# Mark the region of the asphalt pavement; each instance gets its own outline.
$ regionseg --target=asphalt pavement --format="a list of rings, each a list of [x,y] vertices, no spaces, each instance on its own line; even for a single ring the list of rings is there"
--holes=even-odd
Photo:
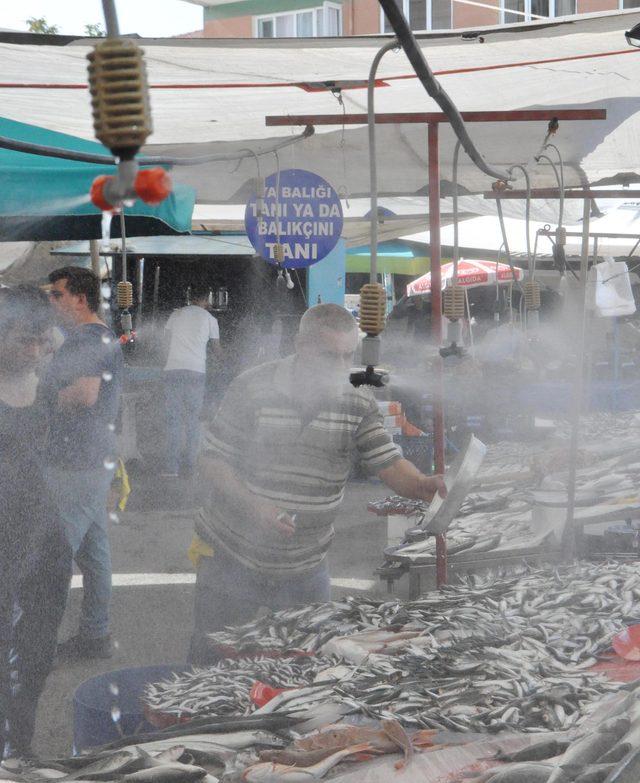
[[[184,662],[191,633],[194,571],[186,554],[192,536],[196,491],[189,481],[167,479],[147,474],[132,478],[133,490],[127,510],[111,528],[113,569],[112,636],[116,649],[109,660],[58,664],[50,676],[39,707],[34,749],[43,759],[70,754],[73,742],[73,696],[77,687],[88,678],[113,670],[132,667]],[[385,595],[386,585],[378,580],[373,571],[381,562],[381,553],[386,541],[386,522],[366,510],[367,502],[385,497],[389,492],[379,481],[352,481],[348,486],[345,500],[336,524],[336,535],[329,559],[334,598],[358,591]],[[82,594],[79,577],[75,577],[66,613],[60,631],[63,640],[75,632]]]

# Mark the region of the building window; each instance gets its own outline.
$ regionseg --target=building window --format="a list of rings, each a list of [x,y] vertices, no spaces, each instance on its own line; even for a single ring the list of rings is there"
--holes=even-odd
[[[501,22],[508,24],[534,21],[539,18],[550,18],[577,14],[576,0],[502,0],[501,15]]]
[[[452,4],[455,0],[393,0],[403,12],[412,30],[423,30],[452,29]],[[381,29],[385,32],[393,32],[385,14],[381,11]]]
[[[298,11],[255,17],[255,36],[261,38],[302,37],[337,36],[342,35],[342,7],[336,3],[325,2],[320,7]]]
[[[640,0],[620,0],[620,7],[623,11],[624,9],[639,8],[640,6]]]

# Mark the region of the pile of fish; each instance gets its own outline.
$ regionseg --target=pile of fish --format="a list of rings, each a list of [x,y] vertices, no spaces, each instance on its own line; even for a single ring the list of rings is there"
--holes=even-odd
[[[152,710],[175,715],[244,715],[251,711],[253,704],[250,696],[251,690],[257,680],[278,688],[300,687],[311,683],[318,670],[325,667],[327,663],[312,656],[301,656],[285,659],[259,656],[252,658],[225,659],[212,666],[174,674],[165,680],[145,686],[143,701]]]
[[[593,783],[636,783],[640,778],[640,688],[637,681],[628,685],[629,691],[618,696],[589,727],[573,736],[572,740],[560,739],[543,740],[512,754],[498,754],[497,759],[503,764],[473,778],[463,777],[466,783],[471,779],[478,783]]]
[[[541,530],[531,514],[535,506],[566,508],[569,465],[569,424],[559,421],[555,435],[551,440],[524,442],[501,442],[490,444],[475,485],[448,530],[448,553],[453,558],[470,559],[479,552],[542,551],[558,544],[558,536],[553,540],[551,528]],[[595,414],[583,417],[577,464],[576,487],[577,518],[585,524],[640,518],[640,416],[633,413]],[[417,508],[414,501],[404,508],[400,499],[392,497],[373,505],[375,512],[403,513],[414,516],[414,527],[408,529],[404,542],[385,550],[387,565],[427,565],[435,563],[435,539],[424,531],[421,523],[428,518],[427,507]]]
[[[266,704],[259,712],[305,713],[330,702],[340,710],[338,714],[355,713],[377,719],[397,719],[408,728],[466,731],[497,731],[506,728],[528,731],[558,731],[578,725],[596,700],[616,687],[601,675],[589,671],[620,629],[640,621],[640,574],[635,565],[578,563],[567,567],[530,569],[504,576],[471,576],[463,583],[410,602],[349,598],[341,602],[281,611],[239,627],[210,635],[213,649],[233,649],[240,653],[305,650],[316,654],[305,662],[281,660],[283,679],[272,678],[263,671],[259,678],[271,685],[288,681],[295,686]],[[166,703],[172,712],[217,713],[210,694],[218,689],[220,667],[211,668],[213,688],[207,688],[207,669],[198,671],[190,682],[199,684],[179,693],[180,680],[153,689],[155,709]],[[246,661],[225,661],[225,700],[219,709],[231,710],[228,698],[238,698],[237,713],[248,710],[246,696],[249,686]],[[348,655],[352,649],[365,650],[358,659]],[[287,667],[301,666],[300,676]],[[233,684],[234,666],[238,672],[238,684]],[[341,664],[336,670],[336,656],[342,655]]]
[[[0,768],[0,779],[20,783],[95,781],[126,783],[218,783],[222,778],[227,782],[287,781],[291,783],[319,780],[343,762],[362,762],[388,754],[397,755],[394,766],[398,771],[410,764],[416,751],[436,748],[434,731],[407,732],[396,719],[366,726],[332,725],[310,733],[300,729],[302,724],[286,716],[256,715],[249,718],[232,718],[205,726],[184,725],[149,735],[136,735],[134,744],[127,738],[76,756],[43,762],[17,760]]]

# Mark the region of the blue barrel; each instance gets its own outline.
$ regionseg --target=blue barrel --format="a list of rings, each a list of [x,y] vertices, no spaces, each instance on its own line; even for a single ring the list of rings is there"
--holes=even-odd
[[[159,681],[176,672],[186,671],[185,665],[158,665],[117,670],[94,677],[84,682],[76,689],[73,702],[74,710],[74,753],[112,741],[124,735],[133,735],[155,729],[146,721],[143,711],[143,705],[140,698],[146,684]],[[132,736],[132,743],[136,739]]]

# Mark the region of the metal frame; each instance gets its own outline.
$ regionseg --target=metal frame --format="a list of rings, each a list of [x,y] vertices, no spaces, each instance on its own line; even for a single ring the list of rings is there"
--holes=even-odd
[[[433,0],[422,0],[426,7],[426,30],[433,30],[433,17],[432,12]],[[387,34],[393,31],[385,30],[385,18],[384,10],[380,7],[380,34]],[[450,26],[447,28],[435,28],[441,30],[455,30],[453,20],[453,4],[456,0],[449,0],[450,10]],[[407,20],[410,20],[409,5],[409,0],[400,0],[403,5],[402,9]]]
[[[449,123],[448,117],[442,112],[406,112],[402,113],[382,113],[374,115],[376,124],[427,124],[430,249],[432,282],[432,336],[441,345],[443,329],[441,288],[440,195],[439,124]],[[539,109],[531,110],[462,112],[464,122],[516,122],[583,121],[606,120],[607,113],[605,109]],[[266,116],[266,126],[320,126],[367,125],[367,114]],[[434,456],[436,473],[444,473],[445,463],[445,447],[442,358],[436,361],[436,398],[433,405],[434,419]],[[438,587],[447,583],[447,560],[446,535],[436,536],[436,574]],[[504,191],[486,196],[514,198],[517,191]],[[558,195],[558,190],[548,189]],[[586,191],[580,191],[582,199]],[[632,197],[628,192],[624,197]]]

